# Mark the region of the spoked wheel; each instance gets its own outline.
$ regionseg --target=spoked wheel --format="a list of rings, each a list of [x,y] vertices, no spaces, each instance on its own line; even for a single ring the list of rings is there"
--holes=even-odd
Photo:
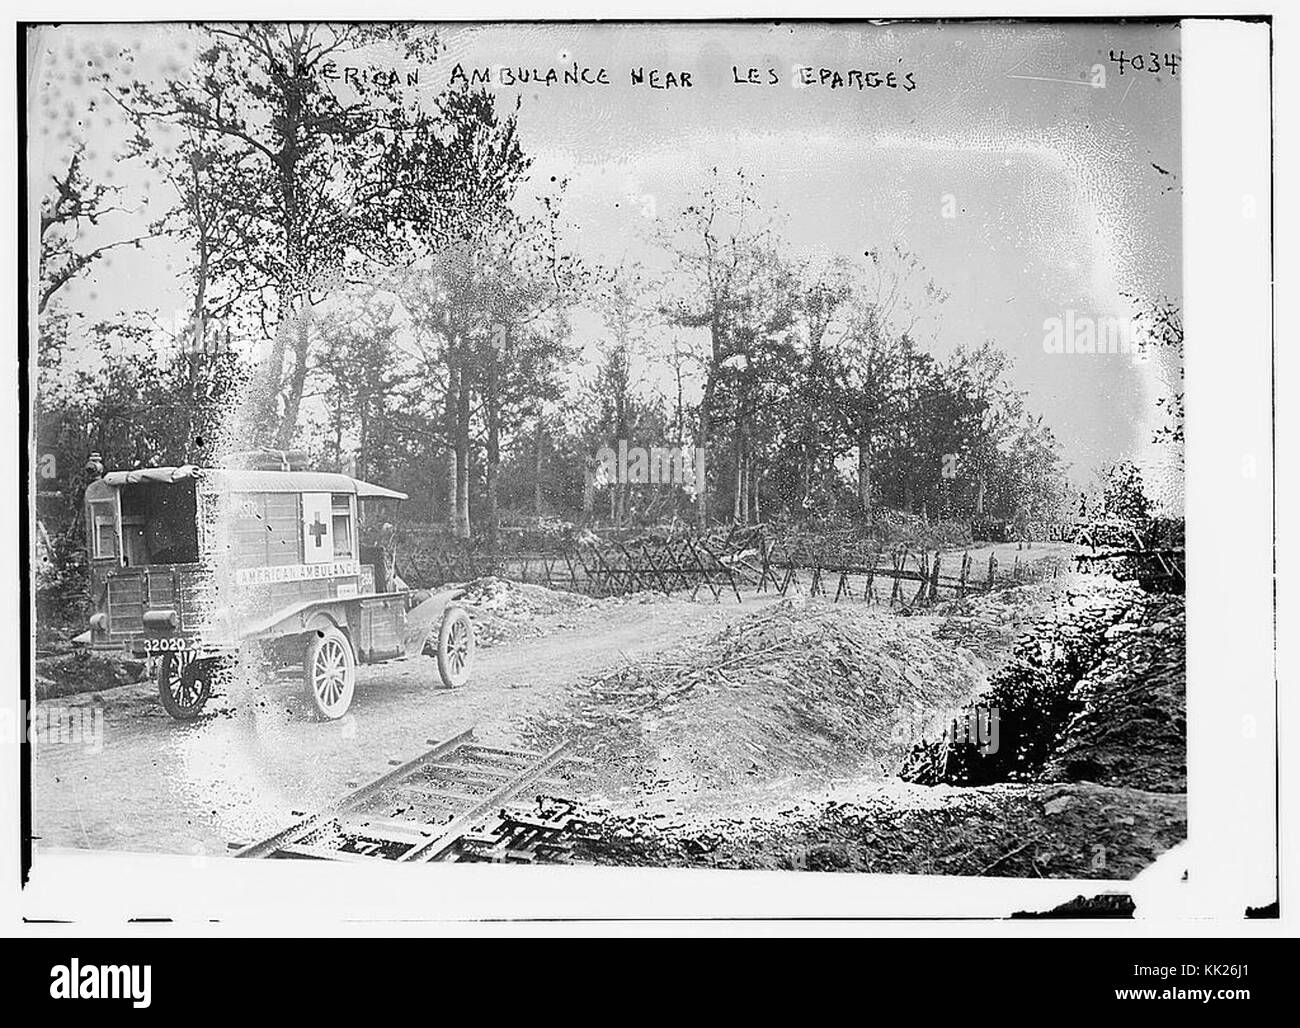
[[[437,659],[440,676],[446,688],[454,688],[464,685],[470,677],[475,649],[475,640],[472,623],[467,612],[459,606],[449,606],[446,611],[439,630],[437,648]]]
[[[158,675],[159,696],[164,707],[175,720],[188,721],[197,718],[211,694],[212,677],[217,661],[213,659],[196,659],[193,653],[168,653],[162,655]]]
[[[331,627],[312,636],[303,661],[309,696],[320,717],[331,720],[342,717],[350,707],[355,689],[355,657],[348,639],[338,628]]]

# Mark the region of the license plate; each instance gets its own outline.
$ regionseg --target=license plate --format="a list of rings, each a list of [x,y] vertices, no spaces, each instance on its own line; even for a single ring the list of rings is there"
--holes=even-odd
[[[143,640],[145,653],[184,652],[194,649],[193,641],[185,638],[147,638]]]

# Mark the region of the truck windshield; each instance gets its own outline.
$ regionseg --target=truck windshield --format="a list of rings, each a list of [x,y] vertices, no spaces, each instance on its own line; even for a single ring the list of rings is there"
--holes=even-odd
[[[191,480],[172,483],[140,483],[121,487],[123,561],[129,566],[197,563],[199,557],[196,521],[195,483]]]

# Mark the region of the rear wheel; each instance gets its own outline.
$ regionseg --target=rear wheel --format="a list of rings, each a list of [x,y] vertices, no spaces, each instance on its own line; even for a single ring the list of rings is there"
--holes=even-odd
[[[464,685],[470,677],[475,649],[475,640],[472,623],[467,612],[459,606],[449,606],[445,613],[438,633],[437,659],[440,676],[445,686],[455,688]]]
[[[355,658],[350,642],[344,633],[334,626],[314,633],[308,645],[304,659],[304,669],[309,696],[317,713],[329,721],[342,717],[350,707],[355,689]]]
[[[159,697],[165,709],[175,720],[188,721],[197,718],[211,694],[212,675],[217,662],[212,659],[196,659],[193,653],[168,653],[162,655],[158,675]]]

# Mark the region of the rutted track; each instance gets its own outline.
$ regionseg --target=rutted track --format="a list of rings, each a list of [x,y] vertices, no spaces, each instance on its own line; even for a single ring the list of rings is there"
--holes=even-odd
[[[102,728],[102,746],[40,745],[33,764],[34,832],[42,849],[85,848],[216,856],[227,853],[230,840],[259,840],[307,812],[322,810],[399,760],[425,751],[429,738],[449,739],[471,724],[485,744],[544,752],[557,742],[576,671],[597,672],[621,661],[670,651],[688,637],[712,632],[774,602],[770,595],[735,603],[694,603],[681,599],[604,603],[541,614],[529,624],[539,634],[508,638],[480,651],[474,680],[458,690],[437,688],[437,670],[430,658],[365,667],[358,676],[357,696],[347,718],[332,723],[313,720],[299,683],[267,681],[232,695],[216,697],[203,718],[180,726],[162,711],[152,682],[59,699],[66,716],[95,717]],[[553,720],[555,738],[537,742],[524,728]]]
[[[567,741],[543,753],[489,747],[473,742],[473,728],[441,742],[430,741],[433,748],[351,792],[328,807],[236,852],[235,857],[296,858],[369,862],[374,859],[404,862],[487,860],[523,862],[564,859],[569,846],[563,836],[574,826],[570,801],[536,794],[531,807],[521,795],[532,786],[562,790],[572,787],[589,762],[569,754]]]

